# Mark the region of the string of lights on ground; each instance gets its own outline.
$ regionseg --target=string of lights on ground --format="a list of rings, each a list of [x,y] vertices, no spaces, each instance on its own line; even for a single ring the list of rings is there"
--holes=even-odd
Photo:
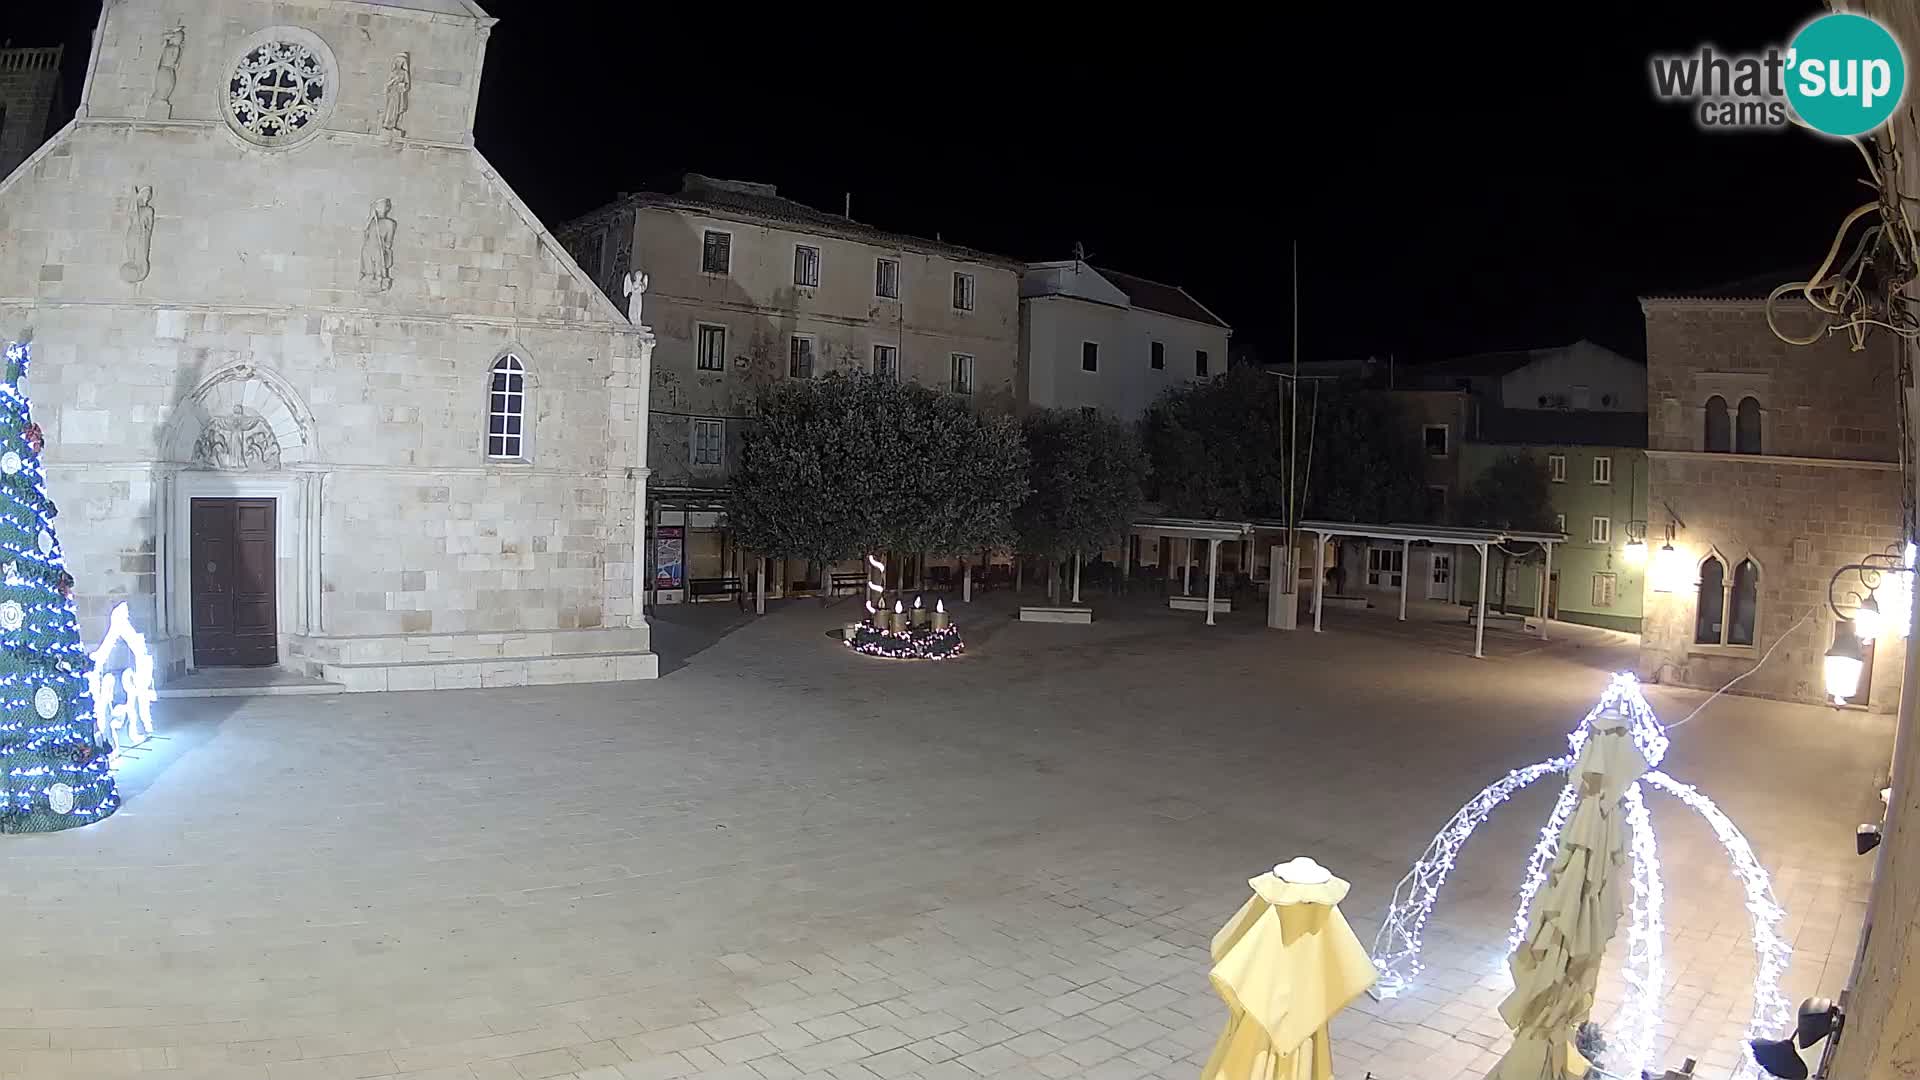
[[[1660,1004],[1666,981],[1663,959],[1663,886],[1654,833],[1643,795],[1643,785],[1668,793],[1706,819],[1727,854],[1733,875],[1743,884],[1757,957],[1748,1038],[1766,1038],[1791,1023],[1791,1010],[1778,985],[1791,951],[1777,929],[1785,914],[1772,892],[1769,877],[1738,828],[1706,795],[1656,769],[1670,742],[1631,674],[1615,674],[1599,701],[1567,737],[1571,753],[1515,770],[1486,787],[1448,821],[1399,884],[1373,950],[1373,961],[1380,974],[1372,994],[1385,1000],[1409,991],[1421,972],[1422,933],[1449,872],[1475,828],[1512,795],[1545,776],[1570,771],[1597,718],[1608,710],[1625,717],[1636,746],[1651,768],[1622,798],[1631,835],[1632,885],[1624,976],[1628,991],[1614,1024],[1618,1054],[1608,1057],[1608,1073],[1638,1078],[1648,1066],[1660,1020]],[[1567,782],[1530,855],[1520,890],[1521,900],[1508,943],[1509,952],[1524,940],[1531,903],[1545,880],[1562,830],[1577,800],[1577,785]],[[1749,1055],[1736,1075],[1757,1076],[1759,1068]]]
[[[872,555],[867,555],[869,569],[878,575],[878,581],[870,575],[866,602],[867,620],[850,629],[844,640],[848,647],[865,655],[902,660],[943,660],[962,655],[965,645],[959,631],[946,612],[943,600],[937,600],[933,611],[925,610],[921,597],[916,597],[910,612],[901,600],[896,600],[890,611],[885,604],[886,563]]]

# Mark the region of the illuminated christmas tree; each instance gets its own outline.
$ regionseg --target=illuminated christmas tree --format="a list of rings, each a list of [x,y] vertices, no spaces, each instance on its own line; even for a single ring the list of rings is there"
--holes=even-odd
[[[56,510],[46,490],[39,456],[43,441],[20,386],[29,362],[29,345],[18,341],[7,346],[0,390],[0,833],[55,831],[93,823],[116,810],[120,801],[109,768],[109,755],[99,743],[87,678],[91,660],[81,641],[71,594],[72,578],[66,573],[53,526]]]

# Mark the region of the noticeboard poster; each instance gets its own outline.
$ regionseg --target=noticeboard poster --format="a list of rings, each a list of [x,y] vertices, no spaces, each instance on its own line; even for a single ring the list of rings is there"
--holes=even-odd
[[[655,552],[655,587],[661,589],[678,589],[682,587],[684,576],[684,526],[662,526],[656,528],[654,544]]]

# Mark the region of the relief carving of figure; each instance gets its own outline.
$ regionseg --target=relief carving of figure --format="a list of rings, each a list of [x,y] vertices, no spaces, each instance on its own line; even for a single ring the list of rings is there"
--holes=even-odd
[[[150,251],[155,222],[155,214],[152,204],[152,186],[141,185],[134,188],[134,204],[130,211],[125,238],[126,261],[121,266],[120,273],[124,281],[134,284],[143,281],[150,273]]]
[[[210,417],[194,446],[193,461],[200,467],[225,471],[274,470],[281,466],[281,451],[278,440],[265,420],[235,405],[232,416]]]
[[[628,316],[630,323],[635,326],[643,325],[642,314],[644,295],[649,285],[649,276],[642,271],[634,271],[625,274],[623,280],[623,293],[629,300]]]
[[[154,87],[147,107],[147,117],[153,119],[172,119],[171,97],[177,85],[179,63],[181,59],[185,36],[185,25],[176,25],[163,35],[163,44],[156,71]]]
[[[393,246],[397,227],[390,215],[391,203],[388,198],[379,198],[372,204],[369,218],[363,232],[363,241],[360,259],[360,284],[364,290],[377,293],[386,291],[392,286]]]
[[[385,86],[385,98],[379,126],[383,132],[394,136],[405,135],[400,125],[408,106],[408,99],[411,86],[410,59],[409,53],[402,51],[394,57]]]

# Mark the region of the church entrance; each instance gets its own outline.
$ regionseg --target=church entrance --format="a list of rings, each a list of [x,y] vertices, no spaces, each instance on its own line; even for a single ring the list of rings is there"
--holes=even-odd
[[[278,662],[277,633],[275,520],[277,501],[271,498],[195,498],[191,499],[192,638],[195,667],[272,665]]]

